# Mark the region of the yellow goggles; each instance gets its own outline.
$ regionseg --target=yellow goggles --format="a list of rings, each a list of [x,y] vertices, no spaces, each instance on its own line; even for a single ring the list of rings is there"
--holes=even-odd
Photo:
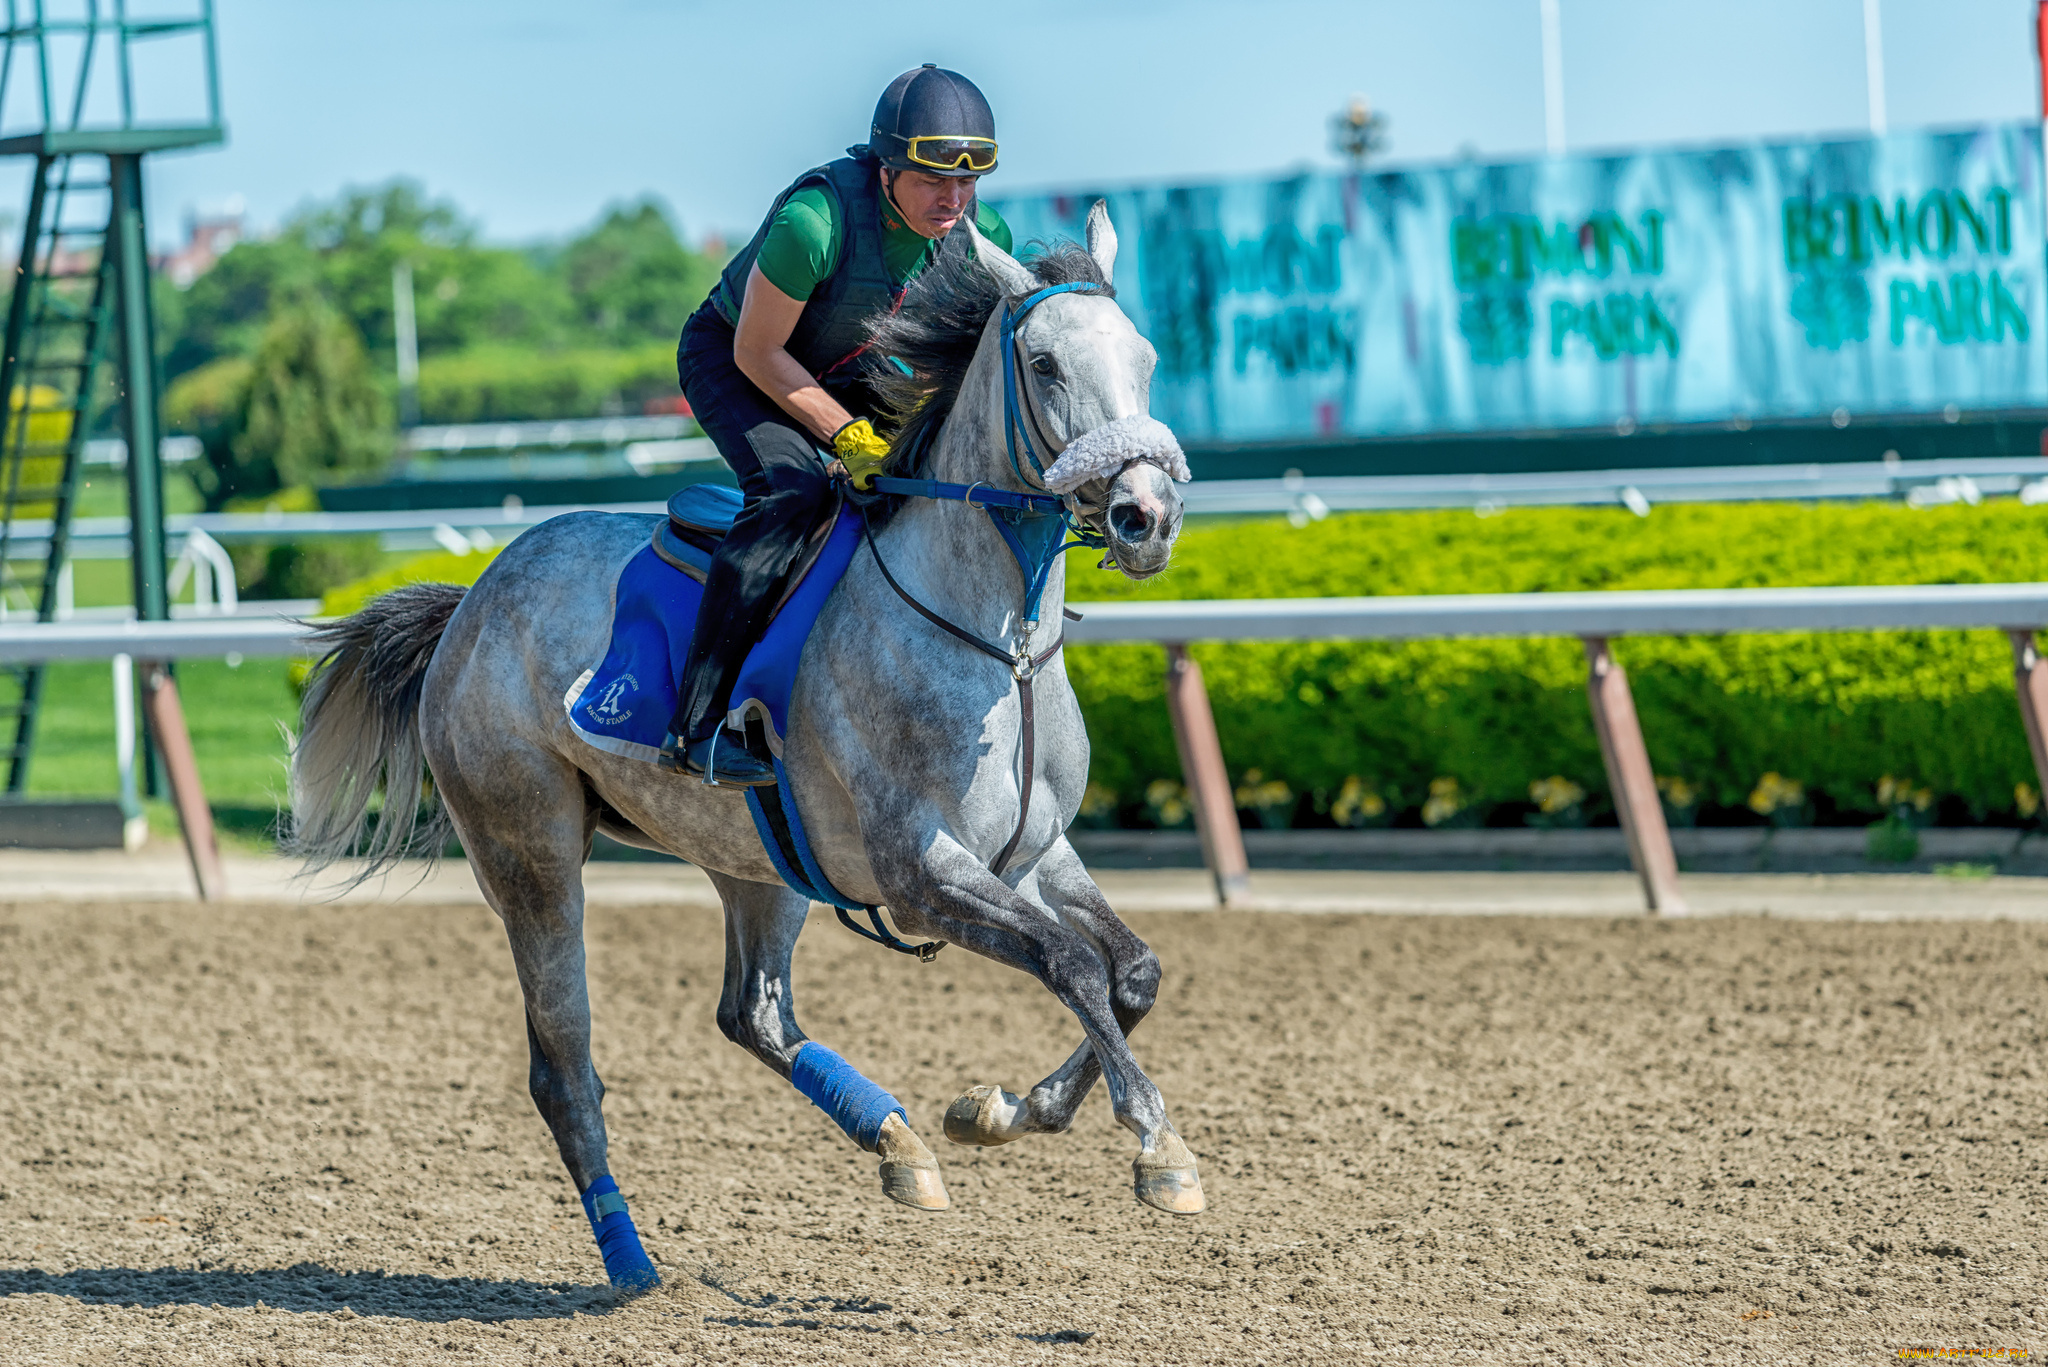
[[[976,173],[986,172],[995,166],[997,158],[997,143],[992,139],[976,137],[944,137],[921,136],[908,139],[907,158],[915,164],[943,171],[955,171],[963,168]]]

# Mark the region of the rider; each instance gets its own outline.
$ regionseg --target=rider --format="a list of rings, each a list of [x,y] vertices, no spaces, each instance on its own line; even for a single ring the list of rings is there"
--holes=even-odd
[[[738,477],[745,503],[711,561],[687,658],[677,713],[671,724],[671,761],[685,772],[741,787],[775,783],[775,770],[723,725],[736,677],[831,494],[820,446],[837,455],[861,488],[882,469],[890,450],[871,422],[879,413],[863,373],[867,318],[899,304],[907,284],[943,252],[972,252],[968,233],[952,231],[969,211],[981,233],[1007,252],[1013,245],[1007,224],[974,196],[977,178],[997,165],[993,114],[981,92],[962,75],[928,64],[898,76],[879,98],[867,144],[803,174],[778,196],[763,223],[683,329],[678,354],[679,380],[696,418]]]

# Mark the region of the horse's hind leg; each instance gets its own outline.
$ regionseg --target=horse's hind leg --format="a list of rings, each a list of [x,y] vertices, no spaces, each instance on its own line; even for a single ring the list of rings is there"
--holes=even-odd
[[[1108,966],[1110,1008],[1126,1038],[1153,1007],[1160,978],[1159,960],[1149,947],[1118,918],[1068,842],[1061,838],[1041,859],[1034,876],[1039,895],[1061,920],[1092,940]],[[1065,1133],[1102,1073],[1093,1046],[1085,1041],[1064,1063],[1021,1098],[993,1085],[970,1087],[948,1107],[943,1125],[948,1140],[965,1145],[994,1146],[1035,1133]]]
[[[933,1153],[909,1127],[903,1110],[888,1093],[863,1077],[829,1048],[807,1038],[795,1022],[791,978],[792,953],[809,907],[804,898],[786,887],[745,881],[710,872],[726,911],[726,959],[718,1022],[725,1037],[749,1051],[829,1113],[856,1143],[884,1159],[879,1170],[885,1196],[918,1209],[943,1210],[950,1204]]]
[[[505,925],[525,1004],[532,1098],[552,1133],[589,1218],[611,1283],[621,1290],[643,1290],[659,1283],[609,1171],[601,1105],[604,1089],[592,1062],[583,929],[582,866],[592,821],[577,771],[551,754],[523,748],[490,754],[487,773],[479,764],[480,743],[458,763],[451,752],[432,755],[434,774],[480,886]]]

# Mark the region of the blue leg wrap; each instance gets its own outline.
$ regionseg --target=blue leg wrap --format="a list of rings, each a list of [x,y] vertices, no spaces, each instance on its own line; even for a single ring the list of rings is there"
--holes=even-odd
[[[862,1149],[873,1152],[877,1147],[881,1128],[891,1114],[908,1117],[903,1107],[885,1090],[867,1079],[834,1051],[811,1040],[801,1047],[792,1068],[791,1083],[818,1107],[827,1112]]]
[[[596,1180],[582,1194],[582,1203],[589,1219],[612,1286],[618,1290],[639,1291],[659,1285],[660,1278],[644,1250],[623,1198],[613,1178],[607,1175]]]

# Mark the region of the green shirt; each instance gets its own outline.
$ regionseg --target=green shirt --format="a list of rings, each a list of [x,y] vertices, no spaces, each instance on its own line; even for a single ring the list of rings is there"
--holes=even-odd
[[[834,268],[844,235],[843,212],[836,196],[825,186],[811,185],[794,192],[774,216],[755,263],[771,284],[793,299],[806,300]],[[907,285],[935,257],[941,242],[924,237],[902,222],[884,198],[882,206],[884,264],[896,284]],[[981,233],[1006,252],[1012,251],[1012,234],[996,210],[976,200],[976,225]]]

